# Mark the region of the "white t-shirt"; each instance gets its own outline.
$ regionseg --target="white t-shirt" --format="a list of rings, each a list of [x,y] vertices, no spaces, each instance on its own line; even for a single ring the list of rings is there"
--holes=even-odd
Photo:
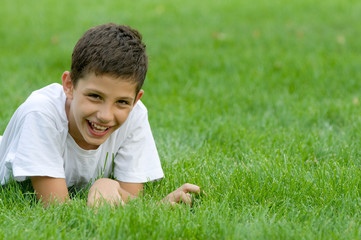
[[[134,183],[142,183],[155,180],[164,177],[155,143],[150,128],[147,110],[141,101],[138,101],[122,126],[118,129],[96,150],[85,150],[79,147],[68,132],[68,122],[65,110],[66,97],[60,84],[55,83],[33,92],[25,102],[16,110],[5,131],[0,144],[0,176],[1,184],[5,184],[11,177],[17,181],[22,181],[31,176],[47,176],[57,178],[65,178],[68,187],[82,188],[100,177],[108,177],[112,174],[119,181]]]

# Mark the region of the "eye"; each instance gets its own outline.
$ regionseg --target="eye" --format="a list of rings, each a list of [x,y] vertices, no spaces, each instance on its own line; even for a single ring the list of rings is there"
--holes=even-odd
[[[101,96],[100,96],[97,94],[90,94],[86,95],[91,99],[94,100],[101,100],[102,99]]]
[[[129,102],[125,100],[119,100],[116,102],[120,105],[129,105]]]

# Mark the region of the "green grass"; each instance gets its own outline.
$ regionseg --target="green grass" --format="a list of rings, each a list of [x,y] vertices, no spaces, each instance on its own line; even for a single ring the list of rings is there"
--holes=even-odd
[[[150,121],[166,177],[160,182],[147,184],[144,196],[123,208],[102,208],[96,214],[86,206],[86,193],[76,194],[71,204],[44,209],[34,201],[34,195],[18,185],[0,189],[0,239],[254,239],[361,239],[361,144],[360,140],[361,108],[361,74],[360,70],[361,56],[359,17],[361,2],[352,0],[296,1],[279,0],[174,1],[48,1],[40,0],[35,3],[2,0],[0,10],[0,134],[4,131],[12,114],[32,91],[53,82],[60,82],[61,73],[69,68],[72,48],[83,32],[94,25],[109,22],[127,24],[141,31],[147,45],[150,63],[143,101],[148,107]],[[185,181],[200,185],[209,195],[197,201],[192,209],[182,206],[172,210],[154,204]]]

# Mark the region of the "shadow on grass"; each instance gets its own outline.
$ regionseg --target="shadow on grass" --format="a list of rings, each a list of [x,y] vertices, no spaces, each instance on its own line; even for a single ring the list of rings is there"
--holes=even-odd
[[[30,179],[21,182],[17,182],[13,180],[9,181],[6,185],[0,186],[0,206],[7,208],[11,208],[15,206],[29,206],[27,207],[38,205],[39,201],[37,200],[35,192]],[[86,199],[88,192],[88,188],[84,190],[78,190],[74,188],[69,188],[69,195],[71,199]]]

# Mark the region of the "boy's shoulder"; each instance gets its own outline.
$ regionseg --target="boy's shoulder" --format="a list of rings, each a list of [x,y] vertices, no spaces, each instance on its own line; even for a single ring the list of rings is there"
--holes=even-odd
[[[137,100],[139,101],[135,104],[134,108],[135,110],[140,112],[144,112],[146,113],[148,111],[146,107],[142,101],[141,100]]]
[[[148,111],[146,107],[142,101],[140,100],[138,100],[128,117],[127,122],[132,121],[130,122],[137,121],[145,117],[147,117],[148,113]]]
[[[31,94],[26,100],[18,109],[17,111],[24,115],[25,115],[31,112],[39,112],[49,116],[52,116],[58,118],[66,118],[65,107],[65,103],[66,97],[64,93],[61,84],[54,83],[33,92]]]
[[[63,89],[61,85],[57,83],[53,83],[53,84],[48,85],[40,89],[33,91],[30,95],[26,101],[30,100],[34,100],[43,99],[47,98],[51,100],[52,99],[56,100],[54,99],[64,98],[65,96]]]

